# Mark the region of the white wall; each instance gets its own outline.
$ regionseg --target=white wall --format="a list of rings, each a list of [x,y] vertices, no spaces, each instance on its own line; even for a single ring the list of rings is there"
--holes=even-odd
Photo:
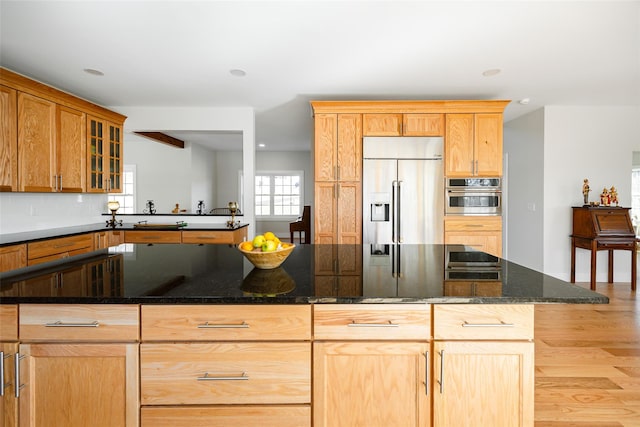
[[[570,277],[570,236],[572,225],[571,206],[583,205],[582,184],[584,178],[588,178],[592,190],[589,200],[597,201],[603,188],[617,187],[621,206],[630,207],[632,151],[640,150],[640,107],[584,107],[551,106],[545,107],[544,118],[544,265],[544,272],[567,281]],[[614,269],[614,281],[630,281],[630,254],[625,251],[615,251]],[[576,260],[576,281],[589,281],[589,251],[578,249]],[[601,250],[598,254],[597,281],[607,281],[607,252]]]
[[[503,257],[538,271],[543,271],[543,228],[544,194],[543,190],[544,176],[543,154],[544,150],[544,110],[540,109],[504,124],[504,156],[505,162],[504,175],[503,214],[505,221],[503,232]]]

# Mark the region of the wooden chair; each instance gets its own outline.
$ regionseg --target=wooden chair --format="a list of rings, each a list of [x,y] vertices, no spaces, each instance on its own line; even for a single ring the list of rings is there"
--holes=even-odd
[[[294,233],[298,231],[301,244],[310,244],[311,215],[310,206],[304,206],[302,216],[298,218],[295,222],[290,223],[290,234],[291,242],[294,243]],[[302,232],[304,232],[304,242],[302,239]]]

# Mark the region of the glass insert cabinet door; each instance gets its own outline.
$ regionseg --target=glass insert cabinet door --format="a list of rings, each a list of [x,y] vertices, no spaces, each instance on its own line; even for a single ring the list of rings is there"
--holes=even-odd
[[[89,185],[88,192],[108,192],[113,193],[122,191],[122,174],[123,170],[122,157],[122,127],[104,120],[93,117],[88,117],[88,150],[89,162],[88,177]]]

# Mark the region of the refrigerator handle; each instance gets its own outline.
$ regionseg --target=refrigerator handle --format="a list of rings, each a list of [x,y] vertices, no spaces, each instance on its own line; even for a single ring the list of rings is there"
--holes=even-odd
[[[397,238],[399,243],[403,243],[402,229],[401,218],[401,205],[402,207],[401,198],[401,187],[402,181],[400,180],[398,181],[397,182],[397,221],[396,219],[397,227],[397,233],[398,237]]]
[[[391,202],[392,210],[391,214],[392,218],[392,242],[397,244],[396,231],[396,224],[398,219],[397,214],[397,210],[396,191],[398,183],[398,180],[393,180],[392,183],[392,204]]]

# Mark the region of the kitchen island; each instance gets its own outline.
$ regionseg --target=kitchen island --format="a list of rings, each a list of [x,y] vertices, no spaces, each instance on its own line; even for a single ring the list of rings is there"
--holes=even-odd
[[[402,245],[401,249],[358,245],[298,245],[279,269],[257,271],[234,246],[225,245],[124,244],[76,258],[0,276],[0,299],[3,351],[8,360],[18,360],[21,397],[6,392],[3,404],[21,417],[61,419],[71,426],[76,419],[89,420],[91,425],[162,426],[222,425],[337,426],[419,426],[486,425],[533,426],[534,378],[533,303],[608,303],[604,296],[503,260],[458,245]],[[63,384],[55,394],[46,391],[54,384]],[[67,390],[81,390],[79,396]]]

